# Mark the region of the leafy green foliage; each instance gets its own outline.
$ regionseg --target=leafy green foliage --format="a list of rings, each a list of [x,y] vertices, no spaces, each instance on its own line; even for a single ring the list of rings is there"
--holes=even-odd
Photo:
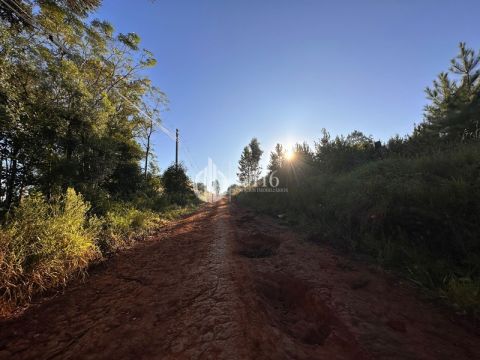
[[[67,187],[73,187],[84,194],[96,211],[98,201],[106,198],[130,201],[139,195],[139,190],[149,186],[148,160],[152,159],[150,137],[159,121],[158,109],[166,101],[163,93],[152,86],[149,80],[142,75],[143,70],[156,64],[151,53],[140,49],[140,38],[134,33],[114,35],[114,29],[109,23],[96,20],[89,23],[84,18],[85,12],[98,6],[98,1],[35,1],[36,11],[31,15],[37,24],[51,34],[46,39],[43,33],[30,28],[12,29],[6,20],[0,21],[0,126],[0,206],[4,212],[19,203],[27,189],[34,187],[49,197],[63,194]],[[142,175],[141,162],[143,158],[146,164]],[[148,146],[141,141],[148,135]]]
[[[180,205],[185,205],[192,202],[196,202],[196,198],[193,190],[193,186],[191,182],[186,173],[185,167],[181,164],[176,165],[174,164],[166,169],[162,177],[162,182],[166,196],[169,198],[170,202]]]
[[[238,170],[239,168],[238,177],[240,182],[246,186],[250,186],[256,183],[259,177],[261,172],[261,168],[259,164],[263,152],[260,147],[260,144],[256,138],[253,138],[248,145],[244,149],[241,155]]]

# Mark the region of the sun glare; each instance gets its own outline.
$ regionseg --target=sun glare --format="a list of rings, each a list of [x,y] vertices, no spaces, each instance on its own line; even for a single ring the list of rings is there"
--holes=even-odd
[[[294,152],[292,148],[290,147],[288,148],[287,149],[285,153],[285,157],[287,161],[292,161],[294,157]]]

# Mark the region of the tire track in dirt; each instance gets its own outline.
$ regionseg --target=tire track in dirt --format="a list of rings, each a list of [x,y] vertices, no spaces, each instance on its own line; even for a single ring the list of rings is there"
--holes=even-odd
[[[115,359],[140,358],[144,359],[209,358],[245,358],[242,342],[243,323],[237,319],[238,298],[232,291],[231,277],[225,258],[228,250],[221,217],[217,206],[208,206],[198,213],[175,224],[149,240],[113,258],[101,269],[92,273],[85,284],[79,283],[69,286],[65,293],[33,306],[20,317],[0,322],[0,359]]]
[[[382,273],[334,254],[331,250],[304,242],[287,229],[267,219],[221,201],[169,226],[154,236],[92,270],[85,283],[73,283],[63,293],[48,299],[40,300],[21,315],[0,322],[0,359],[305,359],[480,359],[480,338],[453,321],[447,312],[417,299],[413,290]]]

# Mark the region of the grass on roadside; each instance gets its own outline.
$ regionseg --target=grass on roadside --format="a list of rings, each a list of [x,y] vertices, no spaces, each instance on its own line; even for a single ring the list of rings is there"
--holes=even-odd
[[[197,207],[191,205],[184,207],[172,206],[166,207],[161,213],[148,210],[140,210],[126,204],[119,203],[112,207],[105,216],[99,218],[89,214],[90,206],[81,195],[72,189],[68,189],[67,194],[47,202],[42,194],[37,193],[27,196],[10,216],[0,230],[0,311],[29,302],[32,296],[45,290],[65,285],[72,278],[84,277],[88,267],[91,263],[102,260],[105,256],[125,247],[130,246],[145,235],[192,211]]]

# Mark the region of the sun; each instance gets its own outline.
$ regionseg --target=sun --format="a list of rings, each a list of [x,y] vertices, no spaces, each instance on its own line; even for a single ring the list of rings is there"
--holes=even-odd
[[[286,150],[285,155],[285,159],[288,161],[292,161],[294,157],[294,152],[292,148],[293,147],[288,147]]]

